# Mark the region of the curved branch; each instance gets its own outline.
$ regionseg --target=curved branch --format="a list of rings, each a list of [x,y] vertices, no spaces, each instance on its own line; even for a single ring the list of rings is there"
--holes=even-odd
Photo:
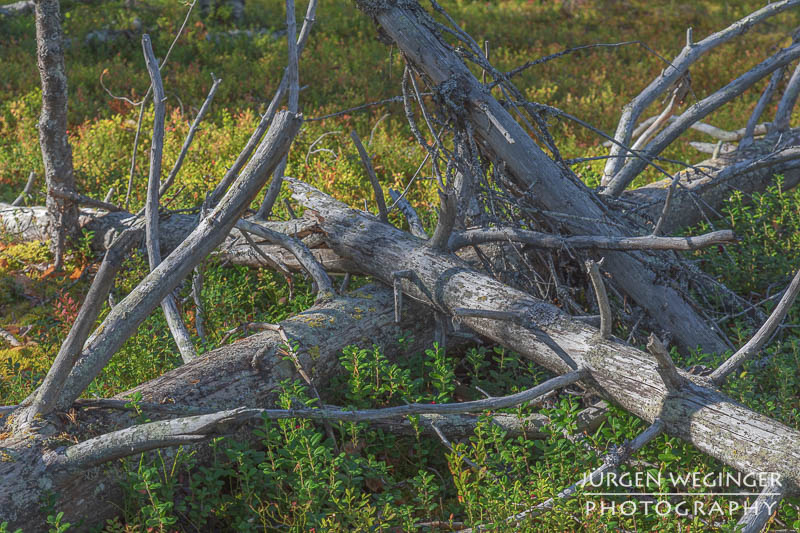
[[[800,57],[800,44],[795,44],[782,50],[714,93],[692,106],[666,128],[645,148],[644,155],[648,158],[652,158],[658,155],[696,121],[700,120],[726,103],[732,100],[759,80]],[[646,163],[637,158],[628,163],[610,180],[603,194],[613,196],[619,196],[631,181],[646,167]],[[619,160],[614,157],[613,161]]]
[[[768,18],[799,5],[800,0],[783,0],[766,6],[737,21],[725,29],[711,35],[697,43],[689,44],[671,61],[669,66],[623,109],[614,138],[620,143],[626,146],[630,144],[632,131],[640,115],[666,90],[688,71],[689,67],[707,52],[720,45],[747,32],[750,28]],[[619,171],[624,163],[624,159],[618,157],[621,153],[620,145],[613,145],[610,151],[610,158],[604,171],[603,185],[608,185],[610,181]]]
[[[316,420],[335,420],[358,422],[426,414],[449,415],[514,407],[533,400],[553,390],[564,387],[588,376],[586,370],[576,370],[515,394],[472,401],[446,404],[408,404],[401,406],[374,409],[350,410],[329,406],[316,409],[308,408],[288,409],[262,409],[242,408],[139,425],[99,436],[69,447],[59,452],[49,460],[54,467],[65,472],[82,471],[109,461],[159,448],[197,442],[229,432],[245,422],[262,417],[272,419],[302,418]]]
[[[800,290],[800,270],[798,270],[782,298],[767,320],[753,337],[741,348],[714,371],[710,376],[711,381],[718,385],[724,382],[726,378],[746,361],[760,351],[767,342],[789,312]]]
[[[335,292],[332,281],[325,270],[308,248],[299,240],[293,237],[270,229],[262,225],[243,219],[236,222],[237,229],[257,235],[271,243],[279,245],[289,250],[303,266],[316,282],[318,290],[317,301],[331,297]]]

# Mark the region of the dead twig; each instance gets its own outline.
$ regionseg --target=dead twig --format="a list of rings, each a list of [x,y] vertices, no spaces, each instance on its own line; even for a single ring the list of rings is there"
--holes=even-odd
[[[379,212],[379,216],[382,222],[388,223],[388,214],[381,186],[375,173],[371,160],[364,147],[356,131],[352,129],[351,137],[359,153],[363,165],[366,171],[372,185],[375,198]]]

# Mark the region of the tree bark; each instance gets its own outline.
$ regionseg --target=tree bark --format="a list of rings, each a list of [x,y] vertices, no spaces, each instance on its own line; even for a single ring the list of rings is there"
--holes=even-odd
[[[360,265],[365,272],[389,284],[397,271],[411,271],[411,275],[399,281],[403,292],[440,312],[453,315],[476,332],[520,353],[554,372],[565,373],[582,367],[589,371],[588,385],[629,412],[651,423],[660,418],[667,433],[691,443],[704,452],[745,473],[777,472],[783,475],[790,493],[800,490],[800,433],[753,411],[725,396],[704,379],[679,370],[684,387],[676,390],[668,387],[659,373],[659,362],[654,356],[636,349],[614,338],[602,339],[597,330],[565,314],[555,307],[473,270],[457,257],[419,245],[418,240],[359,211],[351,209],[298,180],[288,180],[294,192],[294,198],[315,213],[329,245],[334,251]]]
[[[53,194],[54,189],[73,193],[75,187],[71,149],[67,135],[67,80],[62,43],[62,34],[60,20],[59,0],[36,0],[35,5],[35,14],[37,49],[37,59],[42,85],[42,108],[38,126],[40,143],[48,191],[47,200],[48,211],[52,219],[51,234],[51,249],[55,256],[56,268],[60,268],[68,239],[79,236],[78,216],[77,205],[69,199]]]
[[[624,232],[617,226],[607,223],[613,216],[592,191],[565,176],[564,172],[539,147],[512,117],[477,80],[449,45],[443,42],[430,22],[430,16],[415,2],[390,3],[365,0],[356,0],[359,7],[374,18],[410,61],[429,77],[430,85],[446,95],[445,100],[463,103],[462,116],[471,122],[483,148],[496,161],[501,161],[523,191],[532,190],[535,201],[547,210],[573,216],[564,219],[564,224],[571,233],[617,237],[631,236],[632,232]],[[614,252],[606,254],[606,268],[618,285],[667,330],[671,332],[683,347],[693,349],[699,345],[705,352],[714,353],[727,349],[715,325],[707,323],[683,297],[670,287],[660,283],[658,274],[637,254]]]

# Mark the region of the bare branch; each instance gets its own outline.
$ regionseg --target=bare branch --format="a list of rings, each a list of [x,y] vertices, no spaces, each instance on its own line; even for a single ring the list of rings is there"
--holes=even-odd
[[[194,267],[224,240],[238,219],[267,180],[270,173],[280,160],[299,129],[301,118],[288,112],[282,112],[276,116],[275,122],[253,158],[215,209],[199,223],[184,241],[123,300],[113,308],[90,341],[85,345],[78,362],[71,374],[57,403],[60,408],[69,406],[102,369],[111,357],[169,292],[173,290],[191,271]]]
[[[192,287],[192,296],[195,306],[195,328],[199,337],[202,341],[206,341],[205,322],[205,312],[202,297],[202,293],[204,278],[203,264],[201,263],[193,270]]]
[[[664,110],[640,136],[631,148],[634,151],[641,150],[652,137],[674,114],[678,106],[682,104],[691,87],[691,81],[688,72],[685,75],[678,79],[667,106]]]
[[[46,415],[55,408],[55,403],[65,384],[69,374],[72,370],[91,331],[113,286],[113,281],[128,253],[141,239],[141,230],[137,228],[129,228],[121,233],[108,249],[75,320],[54,361],[34,397],[34,401],[29,414],[31,418],[37,415]]]
[[[795,106],[798,96],[800,96],[800,64],[795,69],[781,98],[773,122],[773,126],[770,132],[784,132],[789,129],[791,113]]]
[[[9,16],[19,15],[27,13],[34,10],[34,0],[20,0],[16,2],[0,6],[0,15]]]
[[[15,338],[11,333],[1,327],[0,328],[0,337],[10,345],[13,347],[19,347],[23,344]]]
[[[48,192],[53,195],[62,198],[68,199],[79,205],[86,205],[97,208],[106,210],[112,212],[119,211],[123,211],[123,209],[113,204],[104,201],[98,200],[76,192],[75,192],[55,188]]]
[[[236,228],[257,235],[271,243],[279,245],[289,250],[303,266],[316,282],[318,291],[317,301],[329,298],[334,294],[335,290],[329,276],[310,251],[301,241],[293,237],[270,229],[264,226],[241,218],[236,224]]]
[[[403,297],[402,287],[400,281],[403,279],[413,279],[413,272],[409,270],[405,270],[401,271],[393,272],[393,278],[392,282],[393,290],[394,304],[395,322],[400,324],[402,315],[402,295]]]
[[[741,533],[759,533],[763,531],[769,520],[778,510],[778,506],[786,492],[786,488],[782,482],[779,475],[775,474],[769,476],[769,481],[755,501],[750,505],[746,506],[744,514],[734,527],[734,531]]]
[[[388,190],[390,196],[394,202],[392,207],[396,206],[404,215],[409,225],[409,229],[411,234],[422,239],[428,239],[428,236],[417,213],[408,201],[397,191],[390,187]]]
[[[659,364],[657,370],[668,390],[672,391],[676,391],[682,388],[686,385],[686,379],[679,374],[671,357],[662,343],[655,335],[651,333],[647,346],[648,351],[656,358]]]
[[[159,191],[159,197],[163,196],[164,194],[174,181],[181,167],[198,128],[210,108],[211,104],[216,93],[219,85],[222,80],[216,77],[211,73],[212,80],[212,85],[207,96],[190,127],[189,131],[185,139],[178,157],[167,179],[161,185]]]
[[[209,205],[216,205],[224,193],[233,182],[252,154],[264,134],[268,129],[288,88],[289,78],[288,67],[284,73],[278,88],[261,120],[234,163],[228,170],[217,186],[210,194],[208,198]],[[308,5],[304,22],[297,40],[297,55],[299,59],[304,49],[312,27],[315,21],[315,16],[318,0],[310,0]]]
[[[764,90],[755,107],[748,121],[740,142],[740,147],[744,148],[751,145],[755,135],[766,134],[766,125],[762,124],[764,130],[759,132],[759,126],[756,124],[765,111],[785,73],[785,66],[773,72],[769,82]]]
[[[35,181],[36,173],[32,170],[29,175],[23,190],[21,194],[10,204],[13,206],[17,206],[21,205],[24,200],[31,194],[31,190]]]
[[[732,230],[721,230],[697,236],[685,237],[658,237],[653,235],[636,237],[574,236],[565,237],[522,229],[498,228],[475,229],[453,234],[448,246],[453,251],[464,247],[499,241],[522,243],[545,249],[559,249],[580,248],[614,250],[696,250],[715,245],[735,242],[736,237]]]
[[[667,218],[671,204],[672,198],[680,180],[680,173],[676,173],[676,175],[671,182],[665,198],[662,211],[654,227],[652,234],[653,237],[657,237],[659,234]],[[734,240],[735,236],[733,236]]]
[[[301,418],[325,421],[337,420],[355,422],[428,414],[449,415],[514,407],[533,400],[553,390],[575,383],[589,374],[583,370],[576,370],[515,394],[472,401],[447,404],[416,403],[393,407],[359,410],[349,410],[331,406],[325,406],[318,409],[307,408],[287,409],[254,409],[242,408],[201,415],[149,423],[109,433],[80,443],[59,452],[49,460],[55,467],[67,472],[81,471],[109,461],[163,447],[195,443],[214,436],[226,434],[245,422],[259,418],[280,419]]]
[[[359,153],[363,165],[371,182],[381,221],[388,224],[388,214],[382,189],[374,170],[371,160],[362,143],[356,131],[352,129],[351,137]]]
[[[298,60],[298,46],[295,40],[296,32],[295,9],[294,0],[286,0],[286,15],[287,29],[288,51],[288,65],[287,69],[288,79],[288,108],[290,112],[298,113],[299,109],[299,83]]]
[[[291,272],[279,261],[265,251],[253,241],[248,232],[240,230],[241,234],[250,246],[256,253],[260,257],[265,261],[268,266],[281,273],[287,281],[291,281]],[[291,294],[291,283],[289,283],[290,289]]]
[[[761,350],[787,315],[800,291],[800,271],[799,269],[783,296],[767,320],[750,340],[712,373],[710,377],[711,381],[718,385],[722,384],[729,375]]]
[[[153,90],[155,115],[151,145],[150,167],[147,192],[147,201],[145,209],[146,227],[146,245],[150,270],[153,271],[161,262],[161,257],[159,239],[159,191],[164,135],[164,124],[166,111],[165,104],[165,96],[157,60],[153,52],[149,36],[145,33],[142,38],[142,43],[148,72],[150,76]],[[184,323],[173,294],[168,293],[164,298],[161,304],[168,326],[177,345],[184,363],[194,359],[197,355],[190,335]]]
[[[736,97],[759,80],[800,57],[800,44],[795,44],[782,50],[709,96],[693,105],[659,134],[647,147],[643,154],[647,157],[652,158],[658,155],[693,123],[701,119]],[[646,163],[639,159],[633,159],[622,168],[608,182],[603,194],[617,196],[622,193],[627,186],[645,167]],[[780,2],[766,7],[765,9],[788,2]],[[608,161],[619,161],[618,157]]]
[[[53,454],[50,460],[52,466],[65,474],[83,471],[106,462],[164,447],[197,443],[213,436],[228,434],[231,429],[259,416],[259,410],[241,408],[216,413],[148,423],[105,434],[74,445]]]
[[[290,112],[298,112],[299,98],[298,48],[295,39],[296,28],[294,0],[286,0],[286,10],[288,53],[288,66],[286,71],[288,90],[288,108]],[[280,163],[273,174],[273,178],[266,192],[256,217],[263,220],[269,218],[273,207],[279,195],[288,160],[288,153]]]
[[[438,250],[447,250],[449,246],[449,242],[452,235],[456,220],[457,214],[458,198],[452,186],[448,186],[445,191],[439,190],[440,206],[437,224],[434,230],[433,236],[425,242],[426,246]]]
[[[588,475],[586,475],[580,480],[561,491],[558,495],[545,501],[530,509],[506,518],[504,523],[515,524],[536,516],[553,509],[556,503],[568,500],[576,494],[578,490],[587,484],[594,485],[601,483],[604,476],[611,472],[615,472],[620,465],[628,461],[629,457],[655,438],[662,434],[665,425],[658,419],[634,439],[613,450],[605,457],[602,465]],[[494,529],[494,527],[481,525],[473,528],[462,529],[457,533],[472,533]]]
[[[140,107],[135,136],[132,150],[131,163],[124,207],[128,211],[130,198],[136,165],[136,160],[138,144],[146,103],[153,90],[151,83],[141,102],[139,102]],[[197,0],[193,0],[189,5],[184,19],[163,59],[158,67],[159,70],[163,69],[168,60],[171,53],[180,37],[183,33]]]
[[[714,48],[746,32],[753,26],[768,18],[800,4],[800,0],[783,0],[766,6],[737,21],[725,29],[711,35],[699,42],[683,48],[679,55],[670,62],[668,67],[623,109],[614,138],[623,145],[630,145],[631,133],[639,117],[664,91],[678,80],[700,57]],[[609,185],[611,180],[621,170],[624,160],[611,156],[606,166],[602,185]],[[615,156],[620,155],[621,151],[619,145],[614,145],[608,155]]]
[[[703,122],[698,121],[690,125],[689,128],[726,142],[736,142],[745,138],[747,133],[747,128],[741,128],[733,131],[725,130]],[[657,115],[646,119],[634,130],[633,137],[637,137],[643,131],[659,118]],[[766,134],[769,123],[753,124],[752,135],[761,136]],[[680,119],[681,115],[668,117],[668,121],[672,123]],[[608,140],[602,143],[603,146],[610,147],[614,145],[614,141]],[[620,155],[616,156],[603,156],[603,158],[617,157],[621,158],[627,156]],[[773,72],[773,78],[780,70]],[[757,118],[760,118],[760,112]]]

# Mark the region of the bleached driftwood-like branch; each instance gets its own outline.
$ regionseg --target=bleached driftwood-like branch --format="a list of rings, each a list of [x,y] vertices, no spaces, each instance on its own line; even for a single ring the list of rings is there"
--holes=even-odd
[[[571,384],[587,376],[585,371],[578,370],[550,379],[539,385],[511,395],[458,403],[442,404],[417,403],[376,409],[350,410],[334,407],[283,409],[263,409],[241,408],[208,414],[148,423],[99,436],[67,448],[49,461],[59,470],[81,471],[109,461],[163,447],[194,443],[218,435],[227,433],[244,422],[259,418],[279,419],[300,418],[324,421],[340,421],[355,422],[429,414],[441,415],[458,414],[514,407],[537,398],[551,391]]]
[[[749,359],[760,352],[763,347],[771,338],[773,334],[783,321],[794,303],[800,290],[800,269],[786,290],[783,296],[767,320],[751,339],[713,372],[710,376],[711,381],[719,385],[723,383],[727,377]]]
[[[555,508],[556,503],[565,501],[576,495],[580,489],[587,484],[592,485],[602,484],[604,477],[615,471],[623,464],[636,452],[664,432],[664,424],[659,420],[657,420],[634,439],[614,449],[604,457],[603,464],[592,472],[558,493],[555,497],[550,498],[532,508],[506,518],[504,523],[511,524],[517,524],[551,510]],[[459,530],[458,533],[472,533],[491,530],[490,526],[477,526],[477,527]]]
[[[235,161],[225,174],[213,191],[208,196],[209,205],[215,205],[237,177],[251,156],[276,115],[278,108],[288,88],[289,80],[289,72],[287,67],[276,92],[266,111],[262,116],[259,123]],[[318,0],[311,0],[308,5],[304,22],[297,40],[297,57],[301,56],[306,44],[315,20],[315,16]]]
[[[217,206],[198,225],[183,242],[140,283],[130,294],[113,308],[101,325],[97,332],[84,347],[77,364],[71,373],[57,403],[62,408],[69,406],[102,369],[111,357],[169,292],[173,290],[191,271],[201,261],[224,240],[238,219],[267,180],[271,172],[280,160],[299,129],[301,118],[288,112],[281,112],[278,116],[248,165]]]
[[[237,228],[261,237],[271,243],[286,248],[293,254],[315,281],[318,289],[317,300],[329,298],[335,293],[332,281],[325,270],[305,245],[297,239],[288,235],[277,232],[259,224],[241,218],[236,224]]]
[[[677,119],[658,134],[646,147],[643,154],[647,160],[657,156],[695,122],[700,120],[726,103],[735,98],[758,81],[776,70],[789,64],[800,56],[800,42],[783,49],[709,96],[691,106]],[[645,168],[647,164],[646,160],[636,158],[631,160],[607,181],[607,185],[602,194],[618,197],[625,189]]]
[[[378,209],[380,218],[384,223],[388,223],[388,214],[383,192],[373,167],[371,159],[365,149],[356,131],[352,129],[351,134],[352,141],[356,147],[363,165],[366,171],[374,192],[374,196]]]
[[[161,262],[161,256],[159,240],[159,210],[160,188],[166,109],[165,102],[166,98],[161,78],[158,62],[153,52],[149,36],[145,33],[142,37],[142,43],[147,69],[150,76],[154,102],[154,119],[150,155],[150,163],[145,211],[146,229],[146,245],[150,270],[154,270]],[[197,353],[190,335],[184,323],[174,295],[170,291],[160,303],[171,333],[177,345],[184,363],[196,357]]]
[[[579,248],[615,250],[698,250],[712,245],[733,243],[737,239],[732,230],[721,230],[697,236],[683,237],[658,237],[653,235],[636,237],[572,236],[567,237],[514,228],[481,228],[452,234],[449,244],[450,250],[455,250],[468,246],[483,244],[490,242],[515,242],[550,249]]]
[[[800,5],[799,0],[784,0],[772,3],[742,18],[723,30],[717,32],[696,43],[687,44],[676,57],[669,62],[669,66],[623,109],[614,137],[622,145],[629,146],[631,139],[631,134],[639,117],[657,98],[687,72],[690,66],[711,50],[741,35],[757,24],[784,11]],[[618,156],[624,155],[619,145],[613,145],[609,153],[610,157],[605,167],[602,185],[607,186],[620,170],[626,160]]]

